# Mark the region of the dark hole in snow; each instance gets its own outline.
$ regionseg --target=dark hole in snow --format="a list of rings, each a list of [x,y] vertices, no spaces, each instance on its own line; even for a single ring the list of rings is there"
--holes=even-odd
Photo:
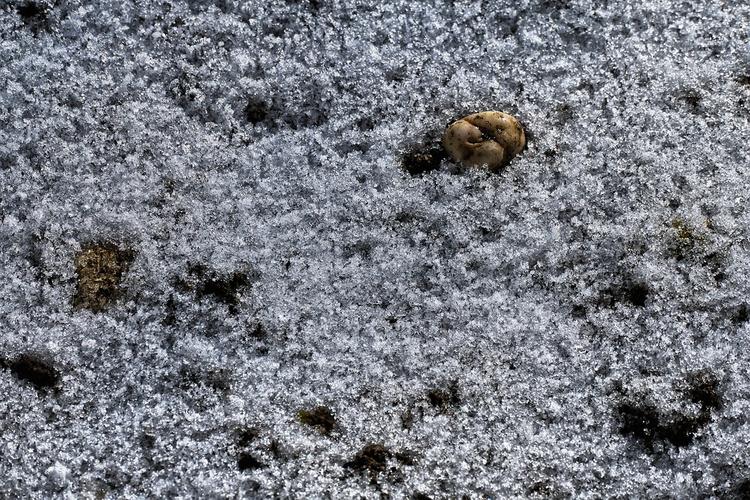
[[[713,374],[707,371],[700,371],[690,375],[687,379],[687,385],[686,394],[691,401],[700,405],[704,411],[720,408],[722,404],[722,396],[719,390],[720,380]]]
[[[242,290],[250,285],[250,279],[247,273],[237,271],[227,276],[216,276],[205,279],[197,285],[196,290],[198,298],[210,297],[229,306],[231,312],[236,312],[236,306],[239,305],[239,296]],[[203,273],[197,275],[201,277]]]
[[[629,435],[641,440],[648,449],[652,451],[656,441],[666,441],[677,447],[683,447],[691,444],[695,438],[695,434],[711,420],[712,410],[722,407],[722,397],[719,391],[720,380],[711,373],[706,371],[702,371],[691,374],[684,380],[682,392],[685,397],[686,405],[691,403],[699,405],[699,409],[697,413],[684,410],[675,414],[666,414],[655,405],[641,398],[624,401],[616,408],[621,422],[620,432],[624,435]]]
[[[737,310],[733,318],[736,323],[743,323],[747,322],[750,317],[750,312],[747,304],[742,304]]]
[[[269,109],[266,103],[262,101],[254,99],[249,99],[244,109],[244,115],[248,122],[256,124],[267,119],[269,115]]]
[[[372,130],[375,126],[375,121],[371,117],[367,116],[358,120],[356,123],[357,128],[364,131],[368,131]]]
[[[460,399],[458,381],[454,380],[445,386],[432,389],[427,394],[427,398],[431,406],[435,407],[441,411],[446,411],[460,405]]]
[[[442,146],[432,145],[427,146],[421,145],[412,148],[403,155],[401,159],[401,166],[406,172],[413,176],[418,176],[440,168],[442,160],[446,158],[446,154]]]
[[[241,429],[238,434],[237,442],[239,446],[244,447],[248,446],[256,440],[257,440],[260,434],[259,429],[252,427],[251,428]]]
[[[585,306],[579,304],[575,305],[571,308],[571,316],[574,318],[585,318],[587,314],[587,310]]]
[[[618,406],[617,411],[620,417],[622,423],[620,431],[623,435],[631,435],[644,441],[647,446],[651,447],[659,429],[659,415],[655,407],[651,405],[645,404],[638,406],[628,403],[624,403]]]
[[[147,450],[153,449],[156,444],[156,437],[152,434],[146,433],[144,432],[140,437],[140,443],[143,448]]]
[[[634,283],[626,288],[625,293],[625,298],[632,304],[636,306],[641,307],[645,306],[648,297],[649,291],[649,287],[644,283]]]
[[[415,418],[413,411],[409,408],[403,412],[400,418],[401,419],[402,429],[406,430],[410,430],[413,426]]]
[[[58,372],[51,363],[35,355],[29,354],[22,354],[11,362],[4,362],[3,365],[7,367],[16,377],[31,384],[36,388],[40,390],[56,387],[60,381],[60,376]]]
[[[750,499],[750,479],[745,479],[738,482],[731,487],[727,490],[724,491],[725,494],[719,497],[729,500],[746,500]]]
[[[22,19],[25,25],[29,27],[35,32],[48,28],[47,7],[37,2],[29,1],[18,5],[17,12]]]
[[[261,462],[248,452],[241,452],[238,458],[237,464],[240,471],[254,470],[265,467],[265,464]]]
[[[162,324],[165,326],[174,326],[177,321],[177,317],[176,313],[177,309],[177,305],[173,295],[170,295],[165,305],[165,314],[162,320]]]
[[[402,451],[400,452],[395,452],[394,455],[397,461],[404,465],[408,465],[410,466],[416,464],[416,459],[414,453],[407,451]]]
[[[262,323],[257,323],[250,332],[250,337],[257,340],[261,340],[267,338],[268,334],[265,328]]]
[[[698,110],[701,103],[702,97],[696,90],[690,89],[683,92],[679,95],[679,99],[685,103],[694,112]]]
[[[221,302],[228,304],[237,304],[238,299],[237,294],[240,288],[246,286],[248,282],[245,276],[240,273],[236,273],[227,278],[213,279],[207,280],[200,289],[199,292],[202,295],[211,295]]]

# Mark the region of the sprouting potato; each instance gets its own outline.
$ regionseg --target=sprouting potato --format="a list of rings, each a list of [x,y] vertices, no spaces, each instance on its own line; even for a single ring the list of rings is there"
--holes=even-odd
[[[525,132],[519,121],[511,115],[497,111],[486,111],[469,115],[458,120],[449,125],[443,136],[443,146],[454,160],[470,167],[479,167],[484,166],[492,171],[496,171],[507,165],[511,159],[522,151],[526,143]]]

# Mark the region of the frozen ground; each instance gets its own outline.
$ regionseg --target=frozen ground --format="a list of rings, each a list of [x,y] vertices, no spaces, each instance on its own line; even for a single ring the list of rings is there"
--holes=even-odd
[[[127,1],[30,3],[5,0],[0,16],[0,498],[630,498],[747,498],[750,493],[750,264],[748,190],[750,183],[750,5],[740,0],[658,1],[523,0],[483,1]],[[438,140],[445,124],[462,114],[489,109],[512,111],[527,125],[530,147],[498,176],[459,170],[449,163],[418,176],[404,172],[402,159]],[[113,304],[100,312],[82,306],[76,257],[94,244],[128,256]]]

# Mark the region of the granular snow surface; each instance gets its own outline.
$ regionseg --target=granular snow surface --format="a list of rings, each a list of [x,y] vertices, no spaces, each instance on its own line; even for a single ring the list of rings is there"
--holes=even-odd
[[[750,466],[750,4],[741,0],[442,0],[158,1],[6,0],[0,8],[0,498],[192,498],[749,498]],[[411,153],[433,147],[450,121],[483,109],[507,111],[524,122],[529,147],[498,175],[459,167],[447,159],[420,174],[407,164]],[[82,265],[78,257],[100,246],[121,263]],[[88,285],[108,307],[86,308]]]

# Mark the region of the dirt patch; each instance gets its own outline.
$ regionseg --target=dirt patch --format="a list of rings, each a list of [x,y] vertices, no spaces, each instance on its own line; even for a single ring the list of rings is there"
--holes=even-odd
[[[7,368],[19,379],[29,383],[37,389],[42,391],[58,387],[62,378],[51,362],[37,355],[31,354],[23,354],[11,361],[0,360],[0,367]]]
[[[300,410],[297,414],[297,418],[302,424],[316,428],[322,435],[329,435],[336,426],[335,418],[329,407],[324,406],[319,406],[309,410]]]
[[[122,294],[121,283],[122,278],[129,268],[136,254],[128,249],[121,249],[116,245],[109,243],[97,243],[84,246],[75,256],[75,265],[77,277],[77,286],[72,305],[77,309],[88,309],[95,312],[100,312],[107,309]]]

